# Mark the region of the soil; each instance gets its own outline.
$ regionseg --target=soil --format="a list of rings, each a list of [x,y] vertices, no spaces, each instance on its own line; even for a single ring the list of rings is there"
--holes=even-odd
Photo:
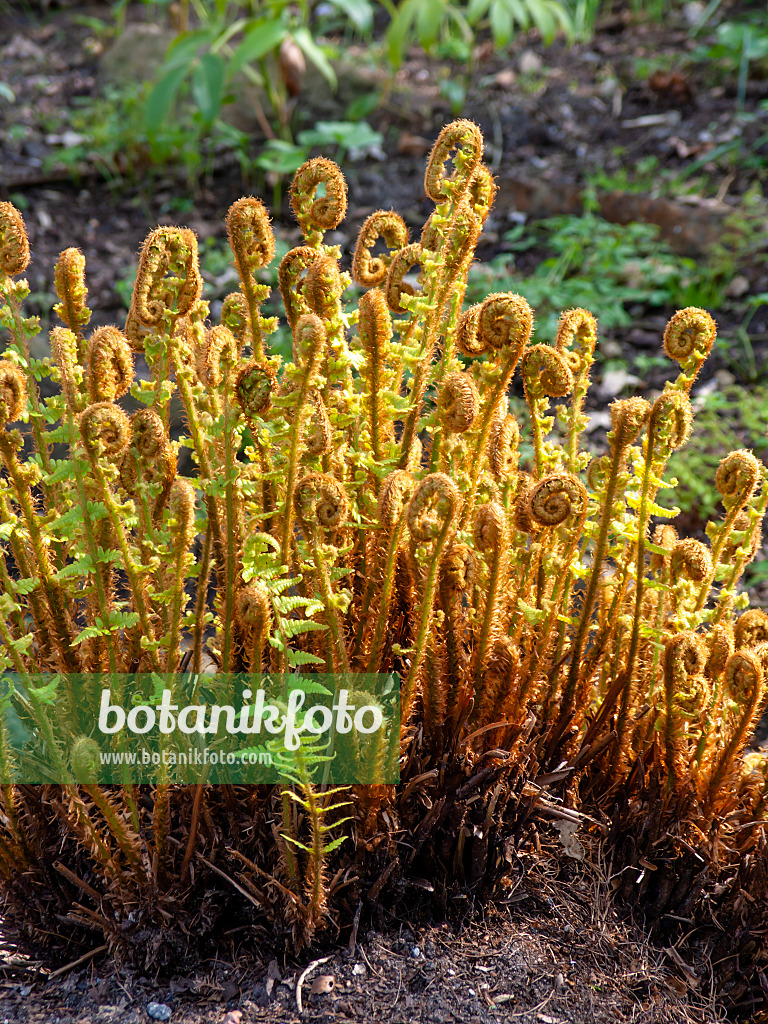
[[[191,971],[159,979],[124,970],[101,957],[72,950],[72,963],[52,971],[34,959],[11,954],[0,967],[7,979],[0,984],[0,1016],[6,1022],[73,1024],[144,1024],[155,1013],[170,1013],[170,1024],[251,1024],[255,1022],[357,1022],[489,1024],[518,1021],[522,1024],[589,1024],[713,1022],[724,1019],[709,996],[706,972],[687,966],[674,948],[653,948],[638,928],[620,919],[609,901],[603,871],[586,861],[575,869],[569,882],[555,881],[543,862],[531,870],[501,905],[477,909],[465,922],[422,924],[398,920],[382,909],[375,930],[362,923],[343,945],[313,951],[296,960],[270,957],[232,936],[231,945]]]
[[[299,961],[259,957],[243,937],[189,974],[151,979],[123,970],[99,953],[73,948],[70,963],[57,968],[8,942],[0,991],[0,1016],[7,1021],[139,1022],[148,1019],[151,1002],[170,1007],[174,1024],[211,1020],[224,1024],[299,1020],[297,986],[303,990],[304,1020],[505,1022],[716,1021],[705,964],[686,965],[675,948],[657,949],[610,904],[610,884],[594,864],[578,864],[569,883],[552,880],[543,860],[504,904],[475,912],[472,922],[423,924],[393,920],[385,911],[338,947],[312,951]],[[739,248],[733,288],[717,317],[726,336],[742,323],[750,297],[768,291],[768,278],[759,240],[767,212],[761,189],[768,170],[765,100],[768,82],[750,81],[741,122],[735,121],[736,81],[699,65],[679,71],[678,87],[655,88],[639,72],[638,58],[652,59],[675,73],[692,45],[686,24],[639,25],[619,14],[603,24],[590,44],[541,46],[534,36],[521,36],[502,59],[481,44],[462,113],[478,122],[487,140],[486,155],[500,186],[496,207],[477,253],[481,260],[504,251],[503,235],[514,222],[579,209],[586,175],[598,169],[613,176],[651,156],[680,173],[741,132],[741,148],[703,165],[697,193],[667,201],[653,192],[613,194],[610,187],[599,198],[603,214],[618,221],[647,217],[683,253],[710,260],[727,216],[737,214],[752,232]],[[0,197],[23,207],[32,247],[30,312],[47,313],[53,301],[53,266],[60,250],[75,244],[86,253],[92,324],[124,323],[125,306],[114,284],[125,277],[149,228],[184,221],[204,240],[224,238],[224,216],[233,199],[253,190],[266,194],[264,183],[244,180],[238,167],[225,161],[195,189],[170,174],[150,185],[126,176],[107,183],[87,161],[75,177],[54,159],[68,141],[60,111],[99,86],[103,46],[86,18],[110,18],[108,4],[24,5],[2,14],[0,78],[16,95],[13,105],[0,98]],[[369,157],[346,167],[350,196],[348,218],[334,239],[348,255],[361,222],[373,208],[393,206],[417,232],[430,212],[423,190],[423,166],[432,141],[453,114],[439,85],[463,70],[445,61],[428,61],[414,50],[369,122],[384,135],[384,160]],[[659,345],[667,316],[638,305],[634,325],[611,336],[633,374],[637,355]],[[298,98],[297,123],[343,116],[343,100],[309,88]],[[749,325],[757,365],[768,365],[768,312],[765,305]],[[718,387],[724,370],[739,382],[738,369],[714,353],[699,383]],[[285,203],[275,216],[276,232],[293,245],[298,237]],[[207,273],[211,298],[225,293],[226,274]],[[333,978],[332,992],[312,994],[312,984],[321,974]],[[660,386],[663,377],[652,369],[640,383],[649,391]],[[534,248],[517,263],[524,274],[542,254]],[[128,6],[129,22],[147,17],[146,6]],[[344,59],[362,64],[362,54],[350,49]],[[323,958],[302,982],[297,981],[307,966]],[[369,69],[370,82],[381,84],[381,72]],[[262,139],[252,126],[254,152]]]

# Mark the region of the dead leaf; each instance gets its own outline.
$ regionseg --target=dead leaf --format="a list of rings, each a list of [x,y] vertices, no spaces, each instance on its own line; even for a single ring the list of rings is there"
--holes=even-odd
[[[224,1017],[222,1024],[241,1024],[242,1016],[242,1011],[238,1010],[227,1011]]]
[[[560,840],[563,846],[565,854],[572,859],[583,860],[585,854],[584,847],[578,839],[575,834],[579,827],[578,823],[566,820],[560,820],[555,823],[560,833]]]
[[[266,988],[267,995],[271,997],[275,982],[281,980],[281,975],[277,960],[274,959],[269,963],[267,975]]]
[[[327,994],[333,991],[335,984],[335,977],[332,975],[320,975],[313,980],[310,990],[310,994],[314,995],[319,994]]]
[[[432,147],[432,143],[424,138],[406,131],[402,131],[398,141],[398,153],[409,156],[418,157],[422,156],[430,151]]]
[[[303,52],[291,36],[286,36],[281,44],[279,52],[279,62],[281,74],[289,96],[294,97],[299,95],[306,70],[306,63]]]

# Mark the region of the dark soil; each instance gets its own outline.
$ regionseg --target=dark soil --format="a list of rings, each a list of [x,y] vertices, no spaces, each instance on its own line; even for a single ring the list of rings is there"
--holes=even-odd
[[[540,863],[499,907],[480,909],[466,925],[442,923],[421,926],[397,919],[382,910],[376,931],[361,922],[359,932],[341,947],[319,950],[294,961],[261,953],[240,935],[231,935],[229,945],[188,973],[182,971],[170,978],[151,978],[119,968],[101,956],[78,963],[83,951],[72,949],[72,966],[49,973],[39,962],[12,955],[7,960],[0,1013],[6,1022],[56,1022],[60,1024],[141,1024],[149,1020],[152,1002],[172,1010],[171,1024],[197,1024],[204,1021],[232,1024],[275,1021],[358,1022],[458,1022],[464,1024],[517,1021],[523,1024],[588,1024],[713,1022],[722,1019],[709,997],[706,970],[697,973],[674,948],[656,949],[636,927],[621,922],[611,907],[602,871],[584,862],[568,884],[554,881]],[[303,1014],[296,1000],[300,988]]]

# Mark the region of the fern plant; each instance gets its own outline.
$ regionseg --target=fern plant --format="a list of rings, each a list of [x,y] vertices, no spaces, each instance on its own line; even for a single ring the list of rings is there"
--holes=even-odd
[[[598,322],[583,308],[563,312],[554,338],[533,338],[533,312],[522,295],[498,292],[465,309],[465,282],[495,190],[476,125],[460,120],[444,128],[429,158],[424,187],[435,207],[417,241],[394,211],[375,211],[360,228],[350,275],[364,291],[355,312],[346,311],[340,249],[325,241],[346,214],[346,187],[338,166],[320,157],[299,168],[291,203],[305,240],[281,261],[279,282],[294,351],[285,366],[268,348],[276,323],[260,313],[268,294],[258,275],[275,253],[267,211],[253,196],[235,202],[226,221],[241,288],[225,300],[221,325],[209,324],[191,230],[160,227],[144,243],[127,323],[85,334],[89,316],[83,254],[67,249],[56,264],[57,314],[49,359],[33,360],[28,346],[38,324],[23,314],[28,247],[22,217],[9,203],[0,205],[0,321],[9,338],[0,368],[0,582],[0,654],[25,685],[5,699],[6,725],[0,737],[0,877],[7,916],[45,942],[73,931],[98,931],[119,955],[170,961],[195,933],[206,943],[236,917],[262,937],[302,946],[328,925],[345,926],[361,899],[374,907],[405,872],[430,878],[444,906],[455,887],[491,895],[506,883],[512,849],[527,841],[535,822],[584,815],[583,840],[608,844],[623,892],[665,930],[691,918],[725,963],[729,933],[757,968],[766,960],[758,908],[766,886],[767,760],[744,750],[765,702],[768,614],[749,608],[738,581],[758,550],[768,495],[767,469],[747,450],[725,453],[713,482],[723,506],[703,541],[677,537],[666,466],[691,435],[690,389],[715,340],[715,320],[701,308],[680,309],[668,323],[663,347],[676,371],[652,406],[641,397],[613,402],[607,453],[593,458],[580,445]],[[50,730],[73,673],[199,673],[208,663],[225,673],[330,673],[353,682],[358,673],[396,673],[400,680],[399,785],[380,783],[389,756],[385,744],[360,746],[357,782],[337,793],[308,777],[311,764],[334,752],[304,744],[277,786],[178,786],[161,777],[150,787],[99,785],[92,748],[75,736],[68,754]],[[20,776],[18,721],[59,757],[60,781],[37,790]],[[529,423],[512,417],[507,393],[516,372],[521,375]],[[168,409],[175,394],[184,407],[187,431],[171,441]],[[723,970],[722,982],[737,1002],[754,985]],[[191,449],[194,473],[178,475],[180,447]],[[150,376],[134,379],[133,351],[142,351]],[[129,391],[140,407],[130,418],[120,403]]]

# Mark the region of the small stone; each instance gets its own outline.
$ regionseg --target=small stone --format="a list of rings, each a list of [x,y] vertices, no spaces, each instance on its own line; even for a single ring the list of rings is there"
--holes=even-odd
[[[740,297],[750,290],[750,281],[743,275],[736,275],[725,288],[725,294],[729,297]]]
[[[259,983],[254,986],[251,995],[251,999],[258,1007],[267,1007],[270,1003],[270,997],[267,991],[266,987],[263,983]]]
[[[172,1014],[171,1008],[166,1004],[153,1001],[147,1004],[146,1009],[147,1013],[152,1019],[163,1022],[168,1021]]]
[[[523,74],[529,75],[539,73],[543,66],[543,61],[541,57],[532,50],[526,49],[521,54],[518,61],[519,70]]]
[[[476,995],[474,988],[469,988],[468,990],[468,994],[473,997]]]
[[[419,959],[421,955],[421,951],[419,946],[413,946],[410,951],[410,954],[413,959]]]

